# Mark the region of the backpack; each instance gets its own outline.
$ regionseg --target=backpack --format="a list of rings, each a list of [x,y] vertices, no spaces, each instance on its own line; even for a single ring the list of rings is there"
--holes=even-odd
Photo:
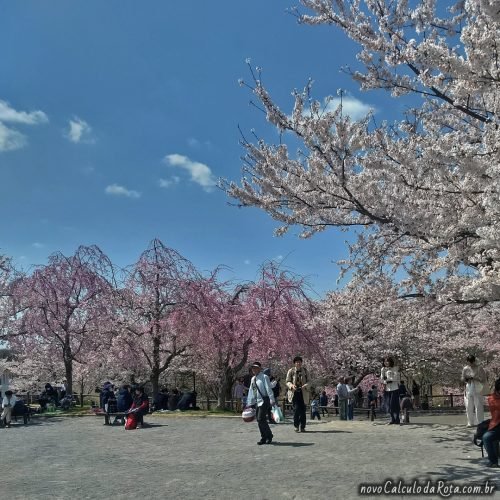
[[[482,439],[484,435],[488,430],[488,428],[490,423],[490,419],[487,419],[478,424],[473,438],[473,442],[476,446],[481,447],[483,447],[483,444]]]

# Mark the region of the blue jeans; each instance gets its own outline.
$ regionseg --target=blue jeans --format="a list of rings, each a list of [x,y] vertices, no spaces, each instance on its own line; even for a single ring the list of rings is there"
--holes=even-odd
[[[347,401],[346,399],[344,400],[339,400],[340,420],[347,420]]]
[[[348,402],[347,411],[347,419],[349,420],[353,420],[353,409],[354,405],[353,402]]]
[[[400,422],[400,403],[399,392],[400,391],[396,390],[395,391],[391,391],[389,392],[390,396],[390,408],[391,422],[397,424],[401,423]]]
[[[500,426],[498,426],[493,429],[488,431],[484,434],[482,439],[484,447],[486,450],[489,459],[491,463],[498,464],[498,460],[497,449],[496,441],[500,440]]]

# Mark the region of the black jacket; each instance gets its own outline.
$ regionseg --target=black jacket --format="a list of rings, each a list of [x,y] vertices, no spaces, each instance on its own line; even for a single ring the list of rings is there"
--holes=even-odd
[[[133,399],[131,394],[129,390],[125,389],[120,389],[120,390],[117,397],[117,408],[119,412],[124,412],[129,410],[132,405]]]

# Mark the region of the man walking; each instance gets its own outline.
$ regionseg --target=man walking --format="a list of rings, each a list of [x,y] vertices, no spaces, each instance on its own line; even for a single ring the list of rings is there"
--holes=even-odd
[[[302,366],[303,362],[302,357],[296,356],[293,361],[295,366],[288,371],[286,379],[286,384],[288,388],[287,397],[289,402],[292,403],[294,412],[294,426],[296,432],[306,432],[306,405],[309,404],[309,380],[308,373],[305,367]]]
[[[247,406],[256,406],[256,417],[258,424],[261,438],[257,445],[271,444],[273,437],[267,419],[268,412],[271,406],[274,406],[275,402],[273,393],[270,382],[269,377],[262,372],[262,367],[260,362],[254,362],[251,366],[253,376],[251,380],[247,398]]]
[[[16,402],[16,398],[11,390],[7,390],[4,397],[2,401],[2,410],[1,419],[5,426],[9,428],[11,424],[12,411]]]

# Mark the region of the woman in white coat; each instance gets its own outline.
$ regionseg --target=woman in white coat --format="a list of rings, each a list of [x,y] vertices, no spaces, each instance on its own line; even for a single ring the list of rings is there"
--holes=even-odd
[[[461,377],[462,381],[465,385],[465,389],[464,400],[466,408],[468,427],[472,427],[475,426],[484,420],[484,399],[482,395],[482,392],[485,380],[485,372],[476,363],[476,359],[474,355],[469,355],[467,358],[467,365],[463,368]]]
[[[384,386],[384,402],[387,410],[391,417],[389,424],[400,424],[400,408],[399,393],[400,375],[398,367],[396,366],[393,358],[389,356],[384,359],[384,366],[381,371],[381,380]]]

